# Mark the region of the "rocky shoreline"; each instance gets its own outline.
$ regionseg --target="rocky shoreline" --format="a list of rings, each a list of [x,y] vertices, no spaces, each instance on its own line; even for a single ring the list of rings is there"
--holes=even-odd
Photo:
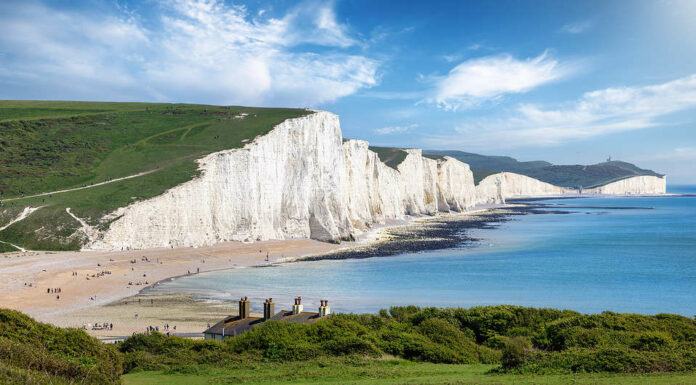
[[[381,237],[369,243],[352,247],[339,249],[331,252],[303,257],[287,262],[300,262],[326,260],[359,259],[391,256],[400,254],[451,248],[475,246],[479,239],[469,236],[469,230],[476,229],[490,229],[498,227],[502,223],[513,220],[515,216],[535,214],[567,214],[573,212],[568,210],[559,210],[549,205],[527,201],[473,213],[447,215],[418,219],[407,225],[386,228],[381,230]]]

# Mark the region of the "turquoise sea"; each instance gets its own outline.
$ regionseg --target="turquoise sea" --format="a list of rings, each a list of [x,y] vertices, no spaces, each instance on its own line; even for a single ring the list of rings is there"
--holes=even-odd
[[[492,229],[471,230],[470,234],[479,239],[476,244],[449,249],[358,260],[321,261],[294,263],[271,267],[219,271],[181,278],[163,283],[148,291],[155,293],[190,293],[215,300],[232,300],[244,295],[251,298],[253,311],[259,311],[264,298],[273,297],[278,307],[291,303],[293,297],[302,296],[306,309],[312,309],[322,299],[328,299],[334,312],[373,312],[396,305],[410,305],[449,307],[506,304],[576,310],[585,313],[595,313],[607,310],[648,314],[675,313],[692,317],[696,314],[696,195],[673,197],[588,198],[548,200],[543,202],[555,205],[554,210],[566,210],[571,214],[521,215]],[[696,194],[696,186],[670,186],[668,193]],[[562,208],[565,206],[635,207],[641,209]]]

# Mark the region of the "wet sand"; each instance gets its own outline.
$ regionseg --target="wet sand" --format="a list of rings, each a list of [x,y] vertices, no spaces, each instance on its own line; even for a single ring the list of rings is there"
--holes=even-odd
[[[145,333],[148,327],[158,328],[160,332],[196,338],[210,325],[231,314],[236,314],[238,310],[236,304],[206,301],[195,298],[191,295],[156,295],[138,294],[102,306],[90,307],[54,316],[52,323],[66,327],[84,328],[88,333],[101,339],[117,338],[132,335],[132,333]],[[113,328],[95,328],[95,324],[101,326],[105,324],[113,324]],[[165,330],[165,324],[170,327]]]

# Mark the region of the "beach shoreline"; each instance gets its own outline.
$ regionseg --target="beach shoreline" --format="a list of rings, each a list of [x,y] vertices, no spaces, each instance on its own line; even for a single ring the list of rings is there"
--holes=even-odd
[[[139,294],[143,289],[172,278],[211,271],[266,265],[276,263],[284,258],[326,252],[342,246],[306,239],[291,240],[274,240],[251,243],[227,242],[206,247],[169,249],[165,248],[142,250],[113,251],[45,252],[13,252],[0,255],[0,307],[21,311],[40,321],[63,327],[79,327],[95,319],[117,323],[98,316],[100,309],[110,304]],[[72,315],[86,312],[94,315],[79,323]]]
[[[114,251],[49,252],[5,253],[0,258],[0,307],[22,311],[39,320],[63,327],[82,327],[88,324],[109,322],[114,324],[114,330],[86,330],[91,334],[103,338],[112,338],[145,331],[146,326],[173,325],[179,319],[177,333],[201,333],[209,322],[235,312],[235,301],[215,303],[183,294],[179,300],[162,302],[155,294],[148,294],[148,288],[179,277],[221,270],[269,266],[281,263],[296,263],[326,259],[351,259],[389,256],[414,251],[449,248],[478,241],[466,235],[469,229],[490,228],[517,215],[535,213],[537,206],[525,202],[481,207],[466,212],[424,217],[410,217],[405,220],[390,221],[361,234],[355,242],[345,242],[340,245],[305,239],[293,240],[275,240],[250,243],[228,242],[205,247]],[[134,300],[150,299],[167,307],[153,312],[153,307],[136,306]],[[113,312],[115,304],[129,302],[129,307],[121,312]],[[46,293],[49,288],[61,288],[61,293]]]

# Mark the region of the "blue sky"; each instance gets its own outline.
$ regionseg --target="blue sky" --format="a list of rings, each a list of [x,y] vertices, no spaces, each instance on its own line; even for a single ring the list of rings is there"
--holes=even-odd
[[[382,145],[459,150],[568,164],[601,162],[609,155],[666,173],[670,183],[696,183],[696,0],[628,1],[355,1],[250,1],[176,0],[0,1],[0,99],[41,99],[181,102],[267,106],[309,107],[329,110],[340,114],[344,136]]]

